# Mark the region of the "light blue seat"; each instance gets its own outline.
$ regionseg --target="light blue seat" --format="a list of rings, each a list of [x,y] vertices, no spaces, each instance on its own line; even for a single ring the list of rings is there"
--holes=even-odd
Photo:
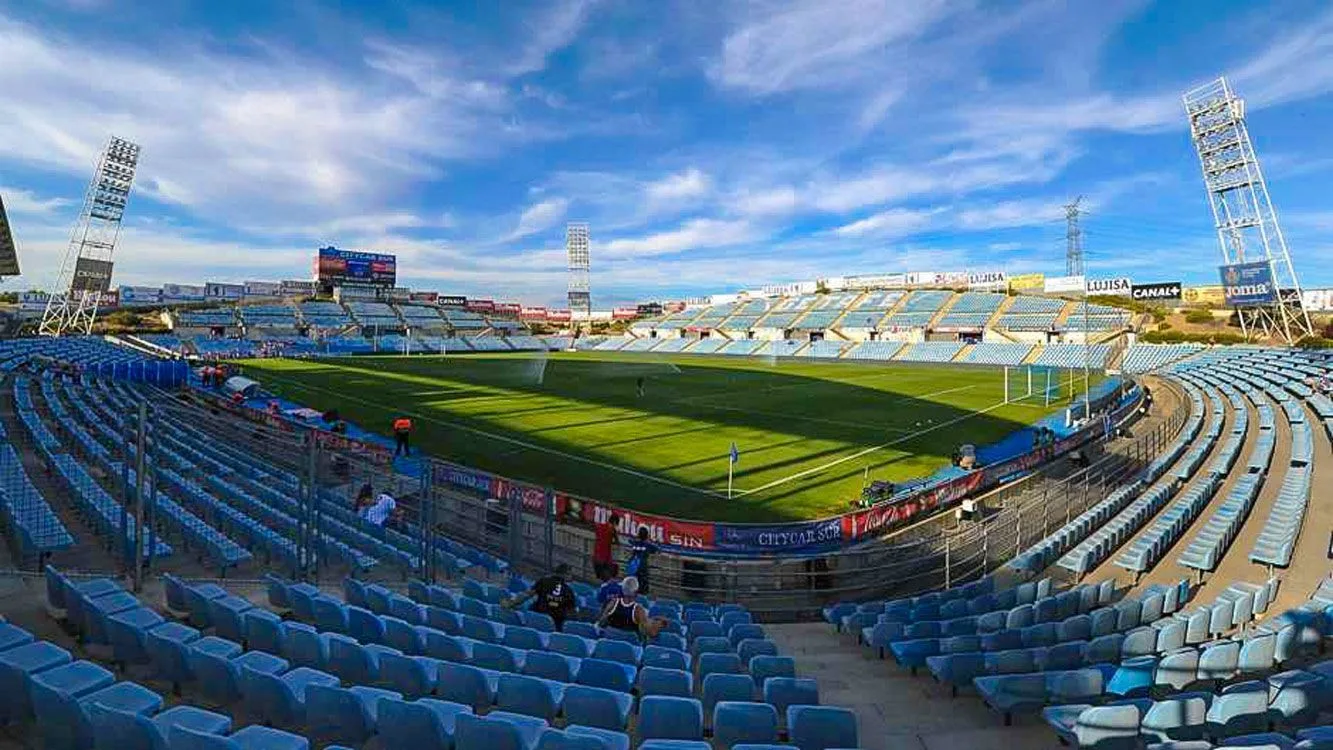
[[[1035,671],[1035,652],[1025,649],[1013,649],[1002,651],[985,653],[986,672],[991,675],[1023,674]]]
[[[424,698],[410,702],[391,698],[384,698],[379,701],[377,731],[385,746],[391,748],[410,748],[414,750],[448,750],[452,747],[457,715],[473,713],[471,707],[455,703],[428,698]]]
[[[230,717],[189,706],[178,706],[151,716],[117,709],[95,703],[89,706],[89,713],[95,736],[94,746],[101,750],[166,750],[174,727],[184,727],[206,734],[225,734],[230,731],[231,721]]]
[[[479,642],[473,645],[471,663],[476,666],[500,672],[517,673],[521,671],[526,652],[493,643]]]
[[[772,677],[796,677],[795,660],[791,657],[760,655],[751,659],[748,665],[748,671],[761,689],[766,680]],[[924,667],[924,658],[920,662]]]
[[[798,705],[787,707],[787,722],[790,744],[802,750],[830,750],[834,748],[855,748],[859,745],[856,715],[848,709],[831,707]]]
[[[1047,691],[1045,675],[1041,673],[1023,673],[1002,675],[976,677],[973,682],[978,692],[986,704],[1003,716],[1006,725],[1011,723],[1013,713],[1036,710],[1046,703]]]
[[[329,671],[338,676],[344,681],[351,684],[369,685],[379,681],[380,674],[379,661],[383,654],[402,654],[398,650],[377,644],[362,645],[348,637],[335,634],[328,634],[329,650]]]
[[[1156,652],[1160,654],[1177,650],[1185,645],[1186,629],[1185,623],[1174,619],[1167,619],[1154,624],[1154,628],[1157,632]]]
[[[544,613],[536,612],[529,610],[523,610],[518,613],[521,622],[523,626],[533,629],[545,634],[550,634],[555,631],[554,620],[549,616]]]
[[[619,662],[636,666],[640,663],[642,656],[642,649],[625,641],[604,639],[596,643],[592,654],[593,658]]]
[[[147,635],[148,631],[164,623],[164,617],[151,610],[143,607],[114,614],[106,620],[107,635],[110,642],[115,660],[122,665],[129,665],[146,663],[150,660],[147,648]],[[5,645],[0,651],[6,650],[20,644]]]
[[[0,702],[0,725],[13,721],[20,721],[29,718],[32,713],[29,687],[32,676],[71,663],[72,659],[68,651],[46,641],[36,641],[0,652],[0,695],[5,696]]]
[[[427,606],[426,611],[426,622],[427,626],[452,635],[461,635],[462,628],[460,615],[456,612],[434,606]]]
[[[637,671],[631,666],[615,662],[590,658],[581,660],[576,682],[580,684],[603,688],[620,692],[630,692]]]
[[[812,678],[787,678],[775,677],[767,681],[762,692],[763,701],[777,708],[779,720],[785,720],[786,710],[789,706],[798,705],[819,705],[820,701],[817,681]]]
[[[390,597],[387,615],[400,619],[412,625],[426,625],[426,616],[424,606],[406,597],[399,595]]]
[[[286,620],[283,624],[284,634],[284,655],[293,665],[322,671],[328,667],[329,659],[329,635],[319,633],[311,626]]]
[[[1213,699],[1205,719],[1205,734],[1213,740],[1267,730],[1268,686],[1260,680],[1234,684]]]
[[[290,666],[288,662],[280,657],[261,651],[252,651],[230,656],[216,649],[194,647],[189,650],[187,656],[190,670],[198,684],[198,688],[202,694],[215,704],[222,706],[241,700],[241,681],[243,667],[270,674],[280,674],[286,672]]]
[[[1049,702],[1059,704],[1067,704],[1088,702],[1101,699],[1104,687],[1104,673],[1098,668],[1079,669],[1051,672],[1046,672],[1046,690]]]
[[[179,691],[179,686],[191,679],[188,663],[188,645],[200,639],[201,634],[198,630],[180,623],[167,622],[148,631],[145,642],[148,654],[157,675],[172,684],[174,689]]]
[[[738,647],[741,642],[748,639],[755,639],[762,640],[766,638],[766,634],[762,626],[751,623],[744,623],[734,625],[727,630],[727,638],[733,645]]]
[[[776,709],[768,703],[723,701],[716,704],[713,715],[714,740],[723,746],[729,748],[741,743],[764,744],[778,742],[778,715]]]
[[[429,695],[434,691],[438,678],[438,661],[432,657],[385,654],[380,657],[380,682],[409,699],[414,699]]]
[[[425,638],[426,626],[416,625],[395,617],[385,616],[383,620],[385,629],[384,644],[389,647],[397,650],[406,655],[413,656],[423,655],[425,651]]]
[[[360,685],[347,688],[334,686],[310,685],[306,693],[306,706],[309,735],[322,745],[331,742],[357,746],[375,734],[378,718],[378,708],[381,698],[401,699],[401,695],[391,691]]]
[[[1182,691],[1198,679],[1200,653],[1196,648],[1186,647],[1164,655],[1159,662],[1155,673],[1154,682],[1155,687],[1166,688],[1174,692]]]
[[[462,634],[474,640],[499,644],[503,638],[503,626],[480,617],[466,615],[461,618]]]
[[[468,662],[471,658],[473,641],[464,637],[447,634],[438,630],[429,629],[425,630],[425,655],[441,660],[459,663]]]
[[[308,750],[310,745],[307,739],[299,735],[258,725],[253,725],[244,728],[230,735],[200,732],[188,727],[176,726],[171,729],[169,741],[172,750]]]
[[[1324,679],[1320,675],[1300,670],[1288,670],[1268,677],[1269,697],[1269,720],[1277,727],[1296,727],[1314,723],[1322,707],[1325,687]]]
[[[1080,641],[1069,642],[1059,643],[1048,648],[1040,658],[1040,665],[1043,671],[1060,670],[1075,670],[1084,664],[1085,654],[1087,643]]]
[[[576,621],[566,621],[563,632],[566,634],[581,637],[590,641],[595,642],[600,636],[597,628],[593,623]]]
[[[532,628],[515,626],[506,628],[504,636],[503,645],[513,648],[528,650],[538,650],[545,649],[547,645],[547,639],[544,634]]]
[[[533,650],[526,653],[522,669],[523,674],[561,682],[573,682],[579,666],[579,660],[560,654],[547,651]]]
[[[1240,651],[1240,643],[1233,641],[1225,641],[1205,646],[1200,655],[1198,669],[1198,676],[1200,680],[1217,682],[1228,680],[1236,675]]]
[[[244,641],[248,649],[264,651],[276,655],[284,654],[285,632],[282,627],[282,619],[277,615],[262,608],[253,608],[246,611],[243,618],[244,634]]]
[[[103,669],[100,674],[77,661],[33,676],[30,685],[31,698],[37,728],[48,750],[86,750],[93,746],[94,732],[88,710],[94,703],[136,715],[151,715],[161,708],[163,700],[157,693],[132,682],[111,683],[114,678]],[[88,689],[91,684],[99,687]]]
[[[1151,690],[1158,661],[1155,656],[1139,656],[1122,662],[1106,685],[1106,694],[1121,698],[1130,698],[1144,696]]]
[[[1252,635],[1246,638],[1241,647],[1237,663],[1238,673],[1247,674],[1266,671],[1272,668],[1275,659],[1276,633],[1261,633]]]
[[[273,675],[246,668],[242,669],[241,687],[245,703],[250,712],[267,723],[286,728],[299,729],[306,724],[306,692],[311,685],[338,687],[339,681],[336,676],[306,667],[299,667],[281,675]]]
[[[242,597],[229,595],[208,600],[208,607],[215,634],[220,637],[239,642],[243,641],[244,637],[243,617],[246,612],[255,608],[250,602]]]
[[[506,673],[499,676],[495,702],[500,710],[551,720],[558,714],[566,688],[565,684],[534,677]]]
[[[368,607],[368,601],[367,586],[360,581],[349,576],[343,578],[341,584],[345,600],[349,606],[364,608]],[[409,583],[410,587],[419,582],[414,581]]]
[[[208,602],[213,599],[222,598],[228,596],[228,591],[215,584],[204,583],[200,584],[186,584],[184,589],[190,624],[197,628],[206,628],[212,626],[211,611]]]
[[[455,719],[454,745],[459,750],[534,750],[548,724],[542,719],[511,714],[500,710],[483,717],[467,714],[458,714]]]
[[[563,711],[566,721],[570,723],[619,731],[625,731],[634,700],[630,694],[581,685],[571,685],[564,689]]]
[[[590,657],[592,652],[592,643],[587,639],[580,636],[568,633],[552,633],[548,639],[548,650],[581,659]]]
[[[700,701],[694,699],[671,696],[649,696],[642,699],[639,711],[637,730],[640,737],[645,740],[659,739],[701,740],[703,736],[703,707]]]
[[[1185,741],[1202,739],[1207,712],[1214,694],[1203,692],[1176,693],[1153,702],[1145,712],[1140,725],[1140,731],[1144,738],[1150,742]]]
[[[1119,662],[1125,635],[1118,633],[1113,633],[1092,639],[1087,645],[1084,652],[1085,664],[1113,664]]]
[[[1145,626],[1135,628],[1125,633],[1125,637],[1121,649],[1121,661],[1143,656],[1155,655],[1158,636],[1157,631],[1150,627]]]
[[[499,673],[481,669],[470,665],[441,662],[438,666],[436,693],[444,700],[469,706],[478,711],[488,709],[494,702],[495,694],[498,687]]]
[[[685,670],[654,667],[644,667],[639,672],[637,678],[637,687],[641,695],[668,695],[682,697],[691,697],[693,693],[693,679],[691,674]]]
[[[956,696],[959,686],[972,684],[973,678],[986,674],[986,655],[978,652],[934,656],[927,658],[927,666],[937,681],[950,687],[951,694]],[[765,693],[772,682],[785,678],[772,678],[765,683]]]
[[[690,660],[688,654],[679,650],[657,645],[649,645],[644,649],[641,662],[643,667],[657,667],[671,669],[686,670],[690,669]]]
[[[702,681],[701,693],[703,714],[705,721],[711,720],[713,709],[719,701],[754,701],[757,693],[756,686],[752,677],[744,674],[733,674],[717,673],[709,676]]]
[[[630,750],[630,738],[628,734],[599,728],[576,725],[569,725],[564,729],[566,736],[596,740],[602,743],[604,750]]]

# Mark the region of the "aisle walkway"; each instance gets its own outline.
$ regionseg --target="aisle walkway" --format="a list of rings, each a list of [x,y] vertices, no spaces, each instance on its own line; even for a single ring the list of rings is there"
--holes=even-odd
[[[951,699],[949,691],[938,685],[926,671],[914,676],[889,660],[878,660],[870,649],[856,645],[852,635],[834,633],[828,624],[809,624],[765,625],[766,631],[782,653],[795,657],[799,675],[818,679],[822,704],[849,707],[858,714],[860,747],[869,750],[1041,750],[1060,747],[1052,731],[1036,716],[1015,717],[1014,726],[1004,728],[1001,716],[990,710],[970,689]]]

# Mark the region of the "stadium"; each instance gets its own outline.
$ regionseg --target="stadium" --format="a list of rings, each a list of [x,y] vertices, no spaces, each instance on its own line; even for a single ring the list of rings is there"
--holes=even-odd
[[[566,228],[567,309],[528,304],[503,287],[481,297],[400,286],[415,270],[390,252],[314,247],[311,278],[115,286],[114,255],[139,168],[140,146],[112,136],[98,160],[55,284],[17,296],[0,339],[0,686],[0,735],[6,745],[64,750],[216,750],[416,747],[443,750],[846,750],[854,748],[1333,748],[1332,582],[1333,359],[1322,336],[1330,290],[1302,289],[1258,168],[1241,101],[1222,78],[1183,97],[1221,244],[1220,286],[1092,271],[1082,258],[1078,203],[1071,204],[1063,268],[1047,273],[968,268],[837,275],[598,310],[592,226],[577,221]],[[19,276],[20,248],[0,202],[0,276]]]

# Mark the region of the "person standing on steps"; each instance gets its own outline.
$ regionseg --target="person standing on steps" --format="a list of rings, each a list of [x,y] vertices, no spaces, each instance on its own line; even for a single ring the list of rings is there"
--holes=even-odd
[[[600,580],[616,577],[617,573],[615,564],[613,560],[613,549],[616,544],[617,531],[620,520],[620,516],[613,511],[608,518],[595,526],[595,535],[593,555],[593,568],[595,577]]]
[[[398,457],[399,455],[410,456],[409,438],[413,427],[411,419],[405,416],[400,416],[394,420],[392,425],[396,443],[394,458]]]
[[[649,528],[645,525],[639,527],[636,538],[629,544],[630,556],[626,568],[627,576],[637,578],[637,591],[644,594],[649,594],[649,557],[658,551],[658,547],[649,540]]]

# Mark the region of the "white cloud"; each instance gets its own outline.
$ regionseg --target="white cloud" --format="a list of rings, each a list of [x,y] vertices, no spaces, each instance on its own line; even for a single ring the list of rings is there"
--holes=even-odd
[[[726,202],[727,209],[738,214],[760,217],[765,216],[780,216],[793,213],[799,206],[801,199],[796,190],[788,185],[775,188],[753,191],[742,191],[730,196]]]
[[[0,186],[0,198],[2,198],[7,214],[14,215],[48,216],[62,211],[73,205],[73,200],[61,198],[43,198],[31,191],[23,189]]]
[[[562,0],[551,5],[546,13],[525,21],[524,30],[526,37],[524,47],[517,57],[507,66],[507,73],[518,76],[539,71],[546,67],[548,59],[551,55],[567,47],[576,39],[590,12],[597,4],[597,0]]]
[[[532,205],[523,211],[513,232],[504,241],[510,241],[523,238],[549,229],[554,226],[565,216],[569,203],[568,199],[560,198],[550,198]]]
[[[928,226],[935,211],[893,208],[835,228],[832,233],[840,237],[865,238],[863,237],[886,238],[907,236]]]
[[[706,196],[713,190],[710,177],[698,169],[692,167],[682,172],[673,174],[661,180],[649,183],[645,188],[646,197],[651,202],[659,204],[669,204],[696,200]]]
[[[938,0],[899,2],[892,0],[803,0],[783,5],[762,2],[754,7],[753,19],[747,19],[723,41],[720,57],[710,72],[715,81],[724,86],[761,95],[817,86],[841,86],[853,80],[859,80],[868,73],[864,57],[872,54],[882,64],[906,53],[911,43],[950,15],[959,4]]]
[[[966,230],[975,231],[1022,227],[1046,224],[1060,220],[1065,216],[1060,202],[1047,199],[1025,199],[1002,201],[986,205],[965,208],[957,212],[955,220],[958,227]]]
[[[626,238],[611,240],[602,247],[594,248],[594,257],[603,256],[618,258],[673,254],[687,251],[731,246],[754,240],[758,235],[757,229],[746,220],[723,220],[699,218],[687,221],[678,228],[637,238]]]

